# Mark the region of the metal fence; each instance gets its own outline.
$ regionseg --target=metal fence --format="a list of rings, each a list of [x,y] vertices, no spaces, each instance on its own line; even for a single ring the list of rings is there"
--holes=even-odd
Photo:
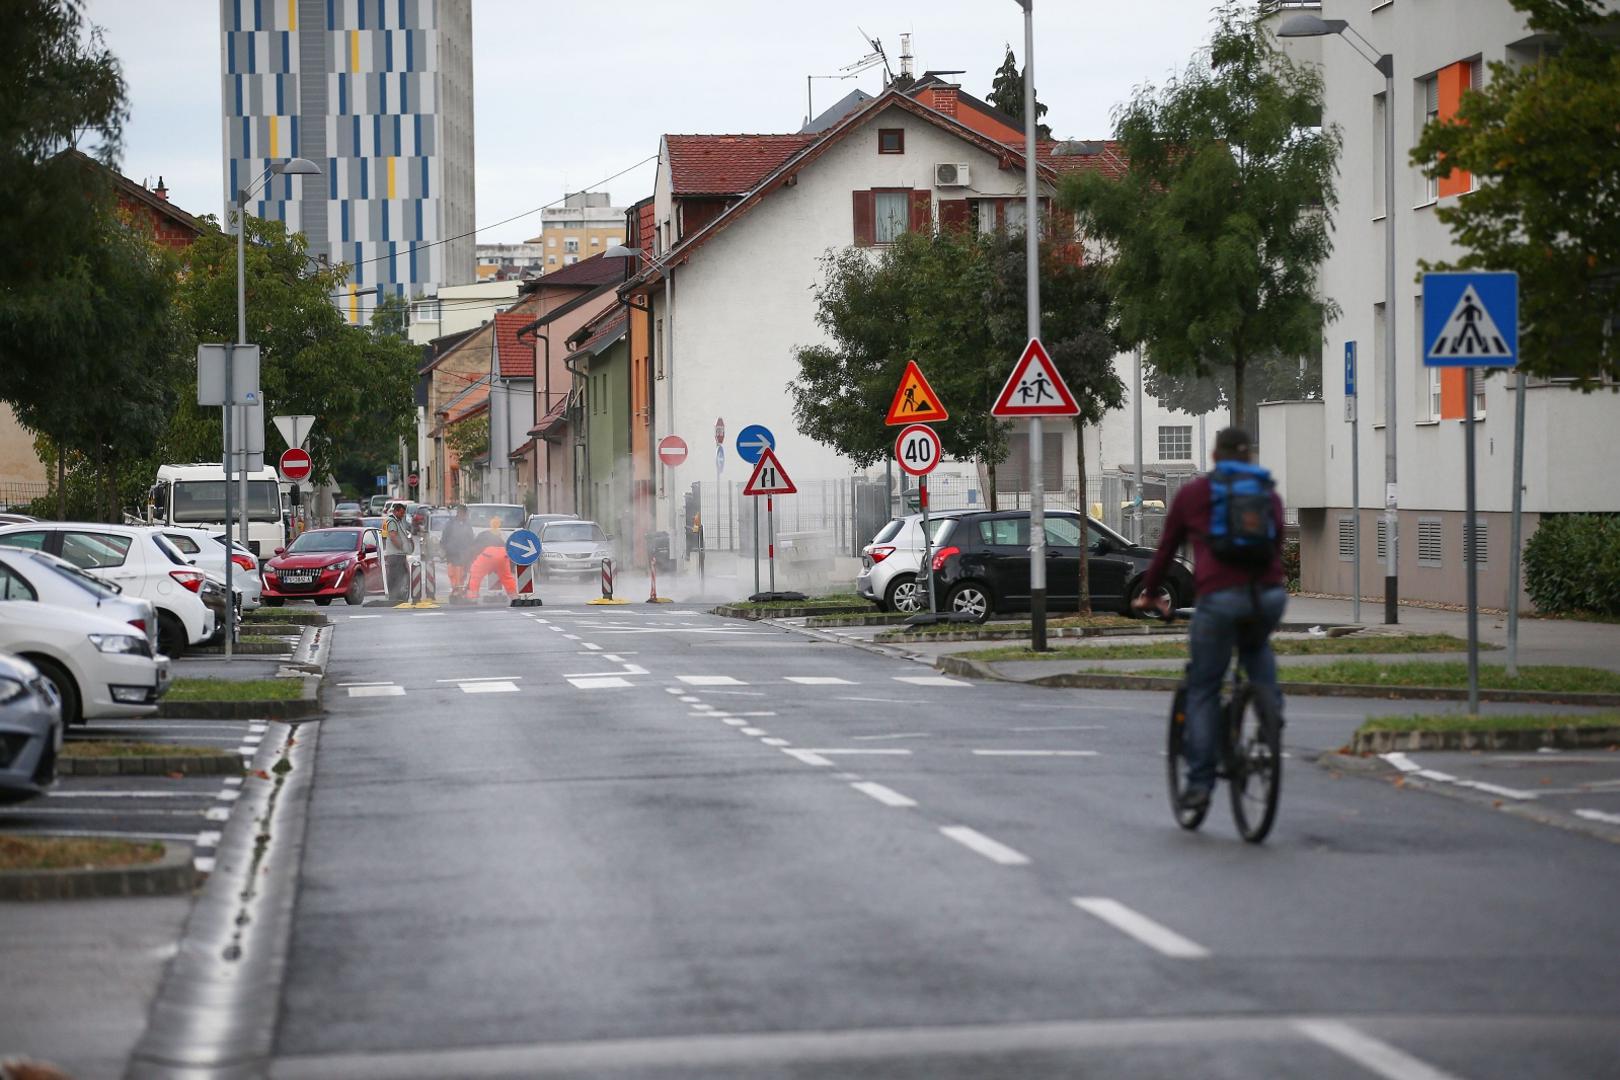
[[[50,484],[43,482],[32,482],[17,481],[13,482],[0,482],[0,509],[10,509],[25,510],[32,501],[50,494]]]

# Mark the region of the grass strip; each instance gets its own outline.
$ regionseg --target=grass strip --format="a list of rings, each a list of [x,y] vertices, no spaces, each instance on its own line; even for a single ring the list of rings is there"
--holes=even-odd
[[[303,609],[284,606],[265,606],[243,613],[244,624],[259,621],[273,623],[301,623],[323,625],[327,623],[328,617],[324,612],[317,610]]]
[[[1467,664],[1461,661],[1431,661],[1387,662],[1368,660],[1345,660],[1321,665],[1283,667],[1279,671],[1281,682],[1345,684],[1368,686],[1462,688],[1467,686]],[[1620,673],[1588,667],[1564,666],[1521,666],[1518,678],[1508,678],[1504,667],[1482,664],[1478,672],[1482,689],[1601,693],[1620,693]],[[1161,669],[1121,672],[1117,670],[1093,669],[1087,674],[1122,675],[1180,678],[1182,671],[1175,669]]]
[[[127,841],[96,838],[63,838],[8,835],[0,834],[0,871],[15,871],[107,868],[143,865],[158,861],[162,857],[164,849],[161,843]]]
[[[1558,713],[1500,715],[1493,714],[1477,715],[1440,714],[1436,715],[1406,715],[1370,718],[1358,728],[1357,734],[1380,732],[1481,732],[1539,730],[1568,727],[1587,728],[1620,727],[1620,711],[1609,710],[1601,712],[1576,714]]]
[[[302,680],[273,678],[234,680],[206,678],[175,678],[166,696],[165,701],[229,701],[296,700],[303,696]]]
[[[61,758],[92,759],[127,757],[177,757],[212,756],[224,752],[211,747],[114,740],[72,740],[64,743],[60,754]]]
[[[1461,652],[1466,650],[1466,641],[1449,635],[1433,635],[1284,639],[1273,639],[1272,644],[1277,655],[1335,655],[1380,654],[1399,655],[1436,652]],[[1188,654],[1185,639],[1163,641],[1060,646],[1038,654],[1023,645],[958,654],[980,660],[1106,660],[1183,658]]]

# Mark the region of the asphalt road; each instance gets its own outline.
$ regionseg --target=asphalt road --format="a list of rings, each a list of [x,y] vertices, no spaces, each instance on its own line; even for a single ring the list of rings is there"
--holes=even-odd
[[[1164,695],[1050,690],[945,678],[919,664],[679,607],[566,605],[548,595],[547,607],[339,612],[278,1044],[275,1076],[962,1077],[1596,1077],[1620,1062],[1620,926],[1613,917],[1620,851],[1606,842],[1437,795],[1320,769],[1309,751],[1339,746],[1360,718],[1389,704],[1300,698],[1289,707],[1289,759],[1281,820],[1264,848],[1238,841],[1223,802],[1196,836],[1174,828],[1165,802],[1161,751]]]

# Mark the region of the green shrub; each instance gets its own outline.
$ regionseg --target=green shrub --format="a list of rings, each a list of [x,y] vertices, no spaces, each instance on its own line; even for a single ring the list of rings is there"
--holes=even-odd
[[[1285,540],[1282,552],[1282,560],[1288,591],[1292,593],[1299,593],[1301,586],[1301,565],[1300,544],[1298,540]]]
[[[1564,514],[1544,516],[1524,552],[1525,588],[1538,610],[1551,613],[1590,612],[1607,615],[1620,615],[1620,514]]]

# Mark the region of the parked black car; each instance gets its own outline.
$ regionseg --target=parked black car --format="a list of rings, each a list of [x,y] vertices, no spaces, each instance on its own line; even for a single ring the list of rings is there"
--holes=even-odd
[[[970,615],[981,622],[995,613],[1028,610],[1030,601],[1029,511],[963,513],[939,539],[933,562],[937,593],[944,598],[944,610]],[[1130,614],[1130,603],[1141,590],[1141,579],[1151,561],[1154,550],[1133,543],[1092,517],[1089,521],[1089,572],[1093,609]],[[1075,610],[1079,606],[1079,513],[1071,511],[1048,511],[1045,519],[1048,610]],[[1189,603],[1194,595],[1191,568],[1179,559],[1172,562],[1165,581],[1173,607]]]

